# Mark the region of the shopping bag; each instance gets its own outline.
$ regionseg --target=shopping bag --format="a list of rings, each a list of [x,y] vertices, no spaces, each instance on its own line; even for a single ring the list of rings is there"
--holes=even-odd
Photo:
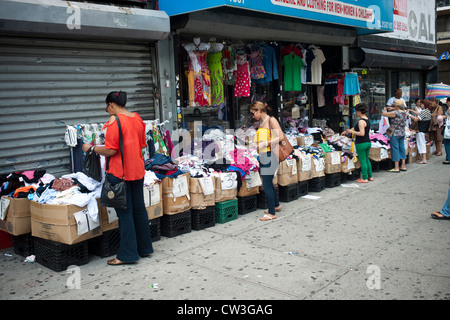
[[[94,148],[90,148],[86,153],[85,157],[84,168],[84,173],[91,178],[100,182],[102,179],[102,170],[100,160],[100,155],[96,153],[92,150]]]

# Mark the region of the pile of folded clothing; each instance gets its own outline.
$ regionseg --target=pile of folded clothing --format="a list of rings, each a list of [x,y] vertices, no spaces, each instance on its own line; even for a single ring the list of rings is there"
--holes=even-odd
[[[170,177],[175,178],[184,173],[179,169],[179,168],[177,163],[171,159],[171,157],[157,152],[155,156],[145,161],[145,170],[150,170],[154,172],[157,178],[161,180],[166,177]]]

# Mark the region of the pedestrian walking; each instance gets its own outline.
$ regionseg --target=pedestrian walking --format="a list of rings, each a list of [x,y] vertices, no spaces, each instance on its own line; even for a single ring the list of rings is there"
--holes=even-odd
[[[83,152],[89,149],[110,159],[106,170],[109,181],[113,184],[119,183],[123,176],[126,182],[127,192],[127,210],[116,209],[119,222],[120,243],[116,258],[107,261],[108,265],[119,265],[137,262],[142,257],[146,257],[153,253],[153,249],[149,223],[143,195],[143,182],[145,171],[142,149],[146,145],[145,138],[145,125],[140,116],[136,113],[129,112],[126,108],[127,92],[110,92],[106,98],[106,111],[110,116],[109,122],[105,123],[106,133],[104,146],[92,146],[88,144],[83,144]],[[120,149],[118,123],[115,118],[116,114],[119,118],[123,135],[123,165]]]
[[[341,135],[344,135],[352,133],[356,136],[355,140],[355,144],[357,155],[361,165],[361,173],[362,177],[355,181],[358,183],[368,183],[369,181],[373,181],[372,171],[372,167],[369,158],[369,154],[371,146],[370,135],[369,137],[370,127],[370,122],[367,116],[368,109],[364,102],[355,106],[355,110],[356,114],[360,119],[354,128],[345,130]]]
[[[440,212],[434,211],[432,212],[431,216],[433,219],[442,220],[450,220],[450,188],[449,186],[448,192],[448,196],[446,201],[443,206],[443,207]],[[449,183],[450,185],[450,180]]]
[[[280,131],[282,130],[277,120],[269,115],[271,112],[271,108],[265,103],[257,101],[252,104],[250,112],[252,115],[254,120],[259,121],[258,129],[255,135],[255,142],[259,156],[260,168],[260,172],[263,184],[264,191],[267,199],[268,209],[260,220],[265,221],[271,220],[277,218],[276,212],[280,212],[281,209],[275,187],[273,184],[274,175],[279,165],[277,158],[272,150],[272,146],[279,142]]]
[[[440,106],[435,98],[430,98],[430,102],[432,103],[431,116],[431,121],[429,130],[430,140],[435,144],[436,150],[432,153],[437,156],[441,156],[442,154],[443,135],[442,132],[442,125],[439,125],[439,121],[438,117],[444,115],[442,106]]]
[[[390,118],[390,125],[395,128],[393,136],[390,138],[391,152],[392,161],[394,161],[394,168],[387,171],[390,172],[395,172],[406,171],[406,154],[404,141],[406,132],[405,134],[406,121],[408,117],[405,108],[404,101],[399,99],[395,100],[392,107],[386,107],[386,111],[383,111],[382,115],[386,117]],[[399,164],[401,160],[401,165]]]

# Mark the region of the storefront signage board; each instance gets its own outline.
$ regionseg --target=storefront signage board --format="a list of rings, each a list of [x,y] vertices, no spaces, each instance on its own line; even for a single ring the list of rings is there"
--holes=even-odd
[[[393,11],[394,29],[392,33],[381,34],[380,36],[396,39],[405,40],[434,45],[436,40],[436,10],[434,1],[426,0],[393,0]]]
[[[203,10],[226,6],[279,15],[347,26],[354,27],[363,33],[369,33],[388,32],[393,31],[394,26],[393,17],[393,0],[381,0],[375,2],[371,0],[260,0],[191,0],[187,1],[163,0],[159,0],[159,9],[165,11],[169,16],[173,16]]]

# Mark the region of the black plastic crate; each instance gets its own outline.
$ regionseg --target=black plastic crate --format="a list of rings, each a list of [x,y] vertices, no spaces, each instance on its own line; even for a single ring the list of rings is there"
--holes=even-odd
[[[238,214],[245,214],[257,210],[257,195],[250,195],[252,196],[242,197],[238,197]]]
[[[279,186],[279,201],[282,202],[288,202],[293,201],[299,198],[298,189],[298,183],[294,183],[296,184],[291,184],[287,186]]]
[[[341,179],[341,175],[339,171],[338,173],[330,174],[326,174],[325,177],[325,184],[326,188],[332,188],[340,186],[341,182],[340,177]]]
[[[384,162],[386,161],[376,161],[370,160],[372,168],[372,172],[377,172],[381,170],[379,169],[382,169],[384,165]]]
[[[14,253],[15,253],[21,256],[26,257],[34,254],[34,239],[30,232],[26,234],[12,237],[13,241],[13,243]]]
[[[320,192],[324,190],[325,188],[326,177],[324,176],[320,177],[318,177],[308,180],[308,188],[309,192]]]
[[[268,204],[266,195],[264,189],[260,189],[259,192],[259,194],[257,194],[257,208],[260,209],[268,209]],[[278,198],[279,198],[279,188],[277,187],[276,186],[275,191]]]
[[[209,206],[204,209],[191,209],[191,228],[194,230],[201,230],[215,225],[215,206]]]
[[[170,215],[166,215],[164,214],[161,218],[161,235],[167,237],[174,237],[183,234],[191,232],[191,211],[190,210]]]
[[[161,239],[161,218],[156,218],[149,221],[151,234],[152,242],[155,242]]]
[[[300,181],[302,182],[298,182],[297,187],[298,197],[301,197],[308,194],[309,192],[309,190],[308,181]]]
[[[346,174],[345,176],[346,181],[354,181],[360,178],[360,172],[361,172],[360,168],[358,168],[353,171]]]
[[[54,271],[59,272],[67,270],[68,267],[72,265],[80,266],[89,263],[88,241],[84,241],[76,244],[70,245],[63,244],[61,243],[34,237],[34,243],[36,262]]]
[[[387,170],[393,169],[395,166],[394,160],[393,162],[392,159],[387,159],[385,160],[380,162],[380,169]]]
[[[105,231],[102,235],[88,240],[88,248],[89,252],[102,258],[111,256],[117,253],[120,245],[120,233],[118,227],[116,229]]]

